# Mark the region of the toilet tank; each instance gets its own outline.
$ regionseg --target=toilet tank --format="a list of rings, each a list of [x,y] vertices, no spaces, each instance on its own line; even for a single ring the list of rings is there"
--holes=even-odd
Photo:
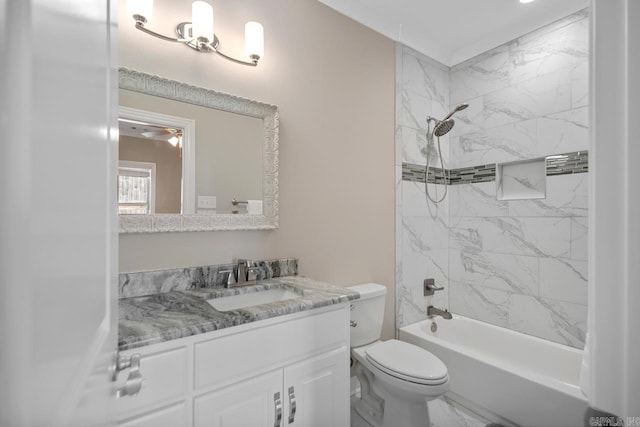
[[[383,285],[372,283],[358,285],[347,288],[360,294],[360,298],[351,302],[353,307],[350,313],[352,324],[350,337],[351,343],[351,347],[359,347],[373,342],[380,339],[384,315],[385,298],[387,289]]]

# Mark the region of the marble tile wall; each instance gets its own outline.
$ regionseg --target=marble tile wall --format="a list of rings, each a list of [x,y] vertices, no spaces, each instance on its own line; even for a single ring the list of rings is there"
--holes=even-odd
[[[449,198],[439,205],[427,203],[423,183],[402,180],[402,162],[422,166],[426,165],[426,116],[443,117],[449,112],[449,81],[450,71],[448,67],[408,47],[398,44],[396,50],[397,71],[396,76],[396,264],[396,323],[398,327],[418,321],[425,318],[427,303],[423,295],[422,284],[425,277],[434,277],[438,283],[448,282],[448,256]],[[443,307],[448,307],[448,288],[434,296],[434,304]],[[448,186],[439,183],[429,185],[430,193],[439,199]],[[448,135],[441,138],[443,160],[449,164]],[[429,153],[430,165],[441,172],[439,160],[436,153]]]
[[[447,186],[448,196],[439,206],[425,200],[424,183],[402,181],[402,162],[424,165],[424,130],[418,118],[427,114],[425,105],[442,107],[442,101],[450,101],[445,111],[461,102],[469,103],[469,108],[456,114],[456,125],[443,145],[446,168],[457,169],[572,152],[582,152],[588,149],[588,11],[584,10],[512,41],[451,68],[445,79],[442,65],[404,46],[398,45],[397,81],[399,97],[396,146],[397,186],[397,327],[426,318],[426,303],[422,293],[422,279],[433,276],[447,290],[435,296],[434,305],[445,307],[456,313],[575,347],[582,347],[586,330],[588,201],[588,173],[572,173],[547,163],[547,194],[545,199],[497,201],[495,182],[478,182]],[[572,157],[571,172],[586,165],[585,154]],[[442,185],[430,184],[440,195],[444,189]],[[412,134],[413,142],[404,134]]]

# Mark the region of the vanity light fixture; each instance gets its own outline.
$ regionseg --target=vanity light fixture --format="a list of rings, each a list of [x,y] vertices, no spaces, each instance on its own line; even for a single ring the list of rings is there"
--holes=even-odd
[[[524,4],[533,2],[535,0],[520,0],[520,3]]]
[[[263,26],[257,22],[247,22],[245,26],[245,48],[249,61],[234,58],[223,53],[219,50],[220,42],[214,31],[214,18],[212,6],[206,1],[199,0],[192,2],[192,22],[183,22],[177,25],[176,30],[177,38],[169,37],[146,28],[151,21],[153,6],[153,0],[128,0],[128,14],[133,17],[137,29],[160,39],[171,42],[180,42],[201,53],[216,53],[227,59],[240,64],[251,66],[257,66],[259,60],[264,54],[264,37]]]

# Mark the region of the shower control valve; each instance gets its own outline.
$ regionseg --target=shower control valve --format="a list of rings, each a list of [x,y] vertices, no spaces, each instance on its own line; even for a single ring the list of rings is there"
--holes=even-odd
[[[444,289],[444,287],[440,287],[436,286],[435,281],[435,279],[431,278],[426,278],[423,283],[424,289],[424,296],[433,296],[436,291],[439,291]]]

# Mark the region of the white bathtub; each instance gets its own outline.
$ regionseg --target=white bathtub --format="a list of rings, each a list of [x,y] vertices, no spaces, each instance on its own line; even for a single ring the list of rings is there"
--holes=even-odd
[[[460,316],[454,315],[453,320],[435,319],[439,329],[433,334],[430,329],[431,321],[422,321],[400,329],[400,339],[422,347],[436,355],[447,365],[450,378],[451,398],[496,422],[523,426],[542,427],[582,426],[587,403],[579,388],[579,376],[582,351],[538,338]]]

